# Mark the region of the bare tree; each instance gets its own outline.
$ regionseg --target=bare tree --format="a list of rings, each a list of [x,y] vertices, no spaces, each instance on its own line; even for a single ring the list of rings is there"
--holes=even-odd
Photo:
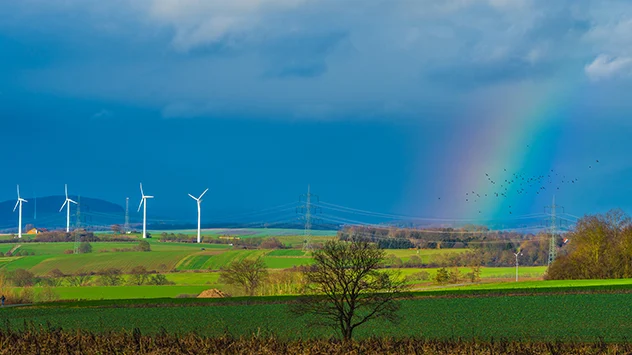
[[[378,270],[385,256],[384,251],[375,244],[364,241],[329,241],[324,245],[323,249],[313,252],[315,264],[304,272],[309,285],[307,293],[312,295],[302,298],[294,307],[294,312],[300,315],[308,314],[316,316],[317,324],[329,326],[340,331],[345,341],[350,340],[355,329],[359,326],[373,319],[380,318],[393,322],[398,319],[397,314],[400,305],[396,300],[406,289],[402,279],[392,273]]]
[[[263,259],[259,257],[256,259],[249,259],[237,260],[232,262],[221,270],[219,281],[226,284],[235,285],[242,287],[247,295],[253,296],[257,290],[268,276],[267,268]]]

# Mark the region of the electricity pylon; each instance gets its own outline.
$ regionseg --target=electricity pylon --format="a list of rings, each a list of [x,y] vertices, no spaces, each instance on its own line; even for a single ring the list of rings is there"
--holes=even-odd
[[[553,198],[552,205],[545,207],[545,212],[550,209],[550,227],[549,225],[550,235],[549,252],[548,261],[547,265],[550,266],[556,258],[557,254],[557,235],[556,231],[557,227],[557,222],[558,224],[556,213],[560,208],[564,214],[564,207],[556,205],[555,200],[555,195]]]
[[[310,184],[308,187],[307,194],[301,195],[298,200],[303,204],[297,208],[297,213],[303,214],[303,218],[305,222],[304,241],[303,246],[303,250],[307,251],[311,250],[311,231],[313,223],[315,220],[314,215],[320,212],[320,208],[313,205],[314,198],[319,203],[319,196],[311,193]]]

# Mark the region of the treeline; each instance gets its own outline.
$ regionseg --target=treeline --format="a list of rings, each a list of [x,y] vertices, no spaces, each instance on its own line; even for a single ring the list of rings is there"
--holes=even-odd
[[[286,249],[290,248],[289,246],[284,244],[276,237],[241,237],[229,235],[223,235],[216,238],[201,236],[201,243],[212,244],[230,245],[238,249]],[[188,235],[183,233],[171,233],[163,232],[159,235],[161,243],[162,242],[197,243],[197,236]],[[318,247],[320,245],[313,245],[314,247]]]
[[[578,221],[573,231],[567,234],[569,242],[567,247],[561,250],[558,256],[549,268],[546,277],[550,279],[605,279],[632,278],[632,219],[622,211],[617,209],[604,214],[585,216]]]
[[[533,236],[514,232],[494,231],[490,231],[487,227],[481,226],[471,225],[460,228],[432,228],[418,229],[387,227],[365,226],[349,226],[345,227],[338,232],[338,237],[342,240],[364,240],[376,243],[383,249],[407,249],[411,248],[434,249],[467,248],[474,244],[479,245],[483,245],[490,242],[505,241],[509,243],[516,240],[527,239]]]
[[[136,266],[126,273],[117,268],[108,268],[96,271],[79,271],[67,274],[58,269],[54,269],[44,276],[36,276],[31,271],[21,268],[10,271],[4,271],[0,272],[0,286],[25,287],[37,286],[46,287],[73,286],[87,286],[91,285],[102,286],[137,285],[170,285],[175,283],[169,281],[164,274],[159,273],[155,270],[148,270],[143,266]]]
[[[78,239],[81,242],[126,242],[130,241],[130,238],[123,235],[119,236],[115,235],[111,235],[99,237],[92,232],[82,229],[78,229],[69,233],[62,231],[58,231],[42,232],[37,234],[32,238],[23,238],[18,240],[21,243],[57,242],[73,242]],[[15,243],[17,239],[1,239],[0,243]]]
[[[460,249],[467,248],[467,251],[451,252],[435,255],[429,259],[424,259],[418,256],[413,256],[405,261],[391,254],[387,255],[383,266],[396,268],[407,267],[415,268],[422,267],[484,266],[493,267],[515,265],[515,252],[519,250],[522,254],[519,259],[520,265],[529,266],[542,266],[547,265],[550,239],[550,235],[544,232],[537,234],[522,234],[514,232],[490,232],[487,228],[478,226],[471,226],[460,229],[446,228],[423,230],[353,226],[345,228],[338,233],[340,240],[364,240],[375,243],[382,249]],[[560,249],[563,245],[562,236],[556,236],[556,243]]]

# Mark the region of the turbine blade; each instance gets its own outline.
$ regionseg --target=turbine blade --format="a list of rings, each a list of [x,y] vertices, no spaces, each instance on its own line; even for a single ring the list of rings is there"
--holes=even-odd
[[[208,188],[199,196],[199,200],[200,199],[206,194],[209,189]]]
[[[65,184],[65,194],[67,200],[68,198],[68,193],[67,184]]]
[[[65,201],[64,202],[59,211],[60,212],[61,212],[68,202],[67,200]]]
[[[24,199],[20,199],[20,201],[24,202],[28,202],[28,201]]]
[[[144,196],[145,200],[146,199],[154,198],[154,196]]]
[[[142,183],[140,183],[140,187],[141,195],[144,196],[143,187],[142,188]]]
[[[188,194],[188,196],[195,200],[197,200],[199,199],[190,194]]]
[[[138,209],[137,213],[138,212],[140,212],[140,210],[144,201],[145,201],[144,197],[143,197],[140,202]]]
[[[75,204],[79,204],[75,201],[70,199],[67,200],[70,202]]]
[[[20,194],[19,185],[17,185],[17,190],[18,200],[20,198]]]
[[[15,207],[14,207],[13,211],[14,213],[17,208],[20,202],[20,201],[19,199],[16,203]]]

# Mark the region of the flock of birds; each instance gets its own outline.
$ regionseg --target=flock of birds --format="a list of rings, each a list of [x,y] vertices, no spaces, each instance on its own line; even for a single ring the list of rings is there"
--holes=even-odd
[[[472,191],[465,192],[464,201],[467,203],[476,203],[485,198],[505,199],[512,193],[519,195],[540,195],[552,190],[554,192],[560,190],[566,185],[575,185],[579,182],[579,178],[575,177],[570,177],[554,169],[550,169],[547,173],[538,175],[529,175],[522,173],[513,173],[505,179],[495,179],[488,173],[484,174],[493,191],[482,192]],[[513,213],[511,204],[508,207],[508,214],[512,215]],[[600,160],[596,160],[594,164],[600,164]],[[587,169],[593,169],[593,165],[589,165]],[[508,169],[503,169],[506,174]],[[437,198],[441,201],[441,196]],[[482,210],[477,212],[481,214]]]

